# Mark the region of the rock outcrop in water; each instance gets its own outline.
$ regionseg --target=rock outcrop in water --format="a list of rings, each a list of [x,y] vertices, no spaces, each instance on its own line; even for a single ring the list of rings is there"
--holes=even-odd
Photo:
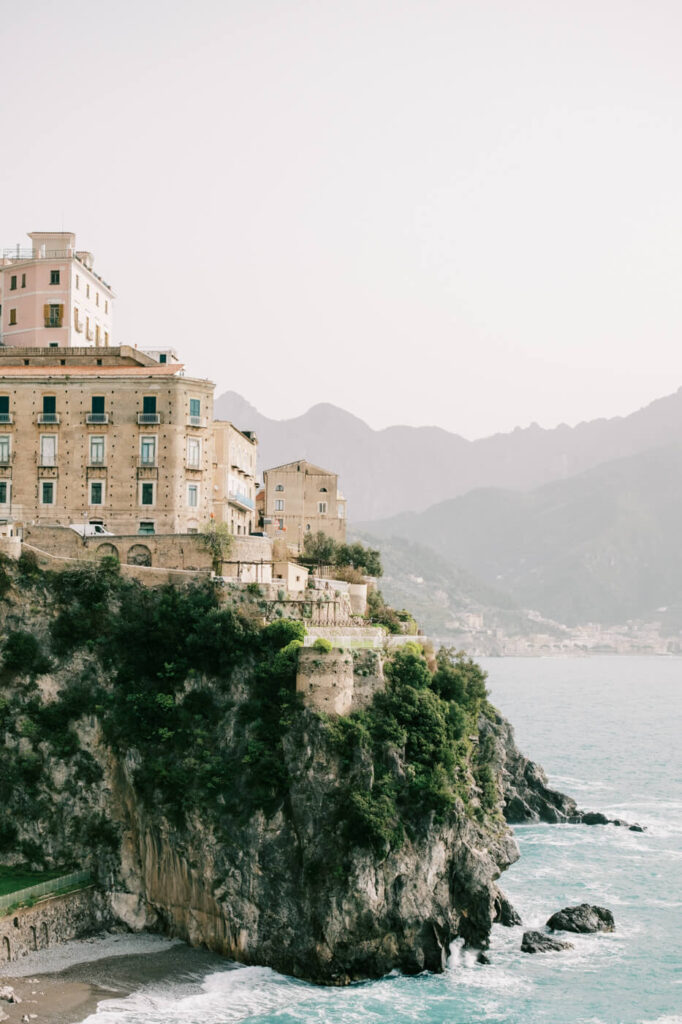
[[[561,823],[592,825],[612,825],[626,828],[635,832],[645,832],[645,827],[636,823],[631,824],[621,819],[612,819],[600,812],[580,810],[574,799],[550,787],[545,773],[541,766],[525,757],[517,748],[512,725],[497,713],[495,718],[487,725],[482,721],[482,733],[490,736],[494,743],[494,759],[502,783],[505,819],[510,825],[534,822]]]
[[[259,964],[317,982],[334,985],[400,971],[442,970],[454,938],[484,950],[494,921],[514,926],[521,921],[498,887],[499,876],[519,855],[506,820],[562,820],[576,810],[574,802],[550,789],[541,770],[518,753],[511,728],[486,701],[482,675],[474,664],[462,659],[429,667],[417,649],[396,655],[387,670],[388,686],[367,709],[349,718],[329,719],[301,706],[295,694],[295,629],[284,621],[263,627],[256,594],[237,608],[224,608],[210,589],[145,591],[104,569],[49,577],[28,566],[6,585],[0,620],[6,638],[0,678],[5,745],[0,775],[0,856],[5,863],[89,867],[96,873],[118,919],[133,930],[158,929],[248,964]]]
[[[579,933],[615,932],[615,924],[612,912],[606,908],[585,903],[577,906],[564,908],[551,916],[547,922],[547,927],[554,931],[565,931]]]
[[[556,939],[544,933],[536,931],[527,931],[523,933],[521,948],[522,952],[533,954],[567,950],[573,948],[572,944],[568,942]]]

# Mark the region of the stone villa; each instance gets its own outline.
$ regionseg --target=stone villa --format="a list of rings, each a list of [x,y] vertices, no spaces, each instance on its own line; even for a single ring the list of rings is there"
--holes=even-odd
[[[306,535],[322,532],[343,544],[346,538],[346,502],[339,489],[338,475],[301,459],[264,471],[265,489],[263,499],[263,524],[268,536],[285,539],[289,547],[301,552]]]

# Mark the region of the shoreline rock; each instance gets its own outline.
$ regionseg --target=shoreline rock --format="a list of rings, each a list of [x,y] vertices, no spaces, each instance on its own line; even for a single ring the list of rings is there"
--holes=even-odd
[[[584,903],[576,906],[564,908],[552,915],[546,923],[547,927],[554,931],[565,931],[584,934],[600,932],[615,932],[615,922],[612,912],[604,907]]]
[[[574,948],[572,944],[568,942],[556,939],[544,933],[536,931],[527,931],[523,934],[521,946],[521,951],[529,954],[542,953],[565,950]]]

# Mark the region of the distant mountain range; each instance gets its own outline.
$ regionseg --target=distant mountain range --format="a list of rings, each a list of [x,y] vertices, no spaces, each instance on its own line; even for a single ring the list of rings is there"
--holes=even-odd
[[[626,458],[610,461],[573,477],[524,492],[494,488],[478,489],[419,513],[409,513],[356,526],[376,537],[379,547],[398,538],[424,545],[483,584],[512,595],[516,604],[570,625],[592,621],[611,624],[638,618],[659,619],[679,629],[682,605],[682,445],[671,445]]]
[[[330,404],[317,404],[300,417],[278,421],[264,416],[238,394],[228,391],[215,401],[215,416],[233,421],[239,428],[255,430],[259,438],[261,467],[265,468],[303,457],[339,473],[352,522],[373,520],[409,511],[421,512],[433,505],[485,486],[523,492],[554,480],[565,480],[598,465],[682,440],[682,389],[628,416],[586,422],[572,428],[564,425],[548,430],[535,425],[471,442],[437,427],[394,426],[377,432],[353,415]],[[514,515],[512,498],[504,514]]]

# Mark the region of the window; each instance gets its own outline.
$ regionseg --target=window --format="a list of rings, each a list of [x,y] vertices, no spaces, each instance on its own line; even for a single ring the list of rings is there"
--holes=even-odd
[[[278,492],[282,492],[285,490],[284,489],[283,485],[279,484],[275,487],[275,491]]]
[[[9,403],[9,396],[5,395],[0,397],[0,423],[6,423],[11,422]]]
[[[0,464],[5,465],[10,462],[10,437],[7,435],[0,435]]]
[[[139,527],[138,534],[155,534],[155,523],[148,521],[141,521]]]
[[[91,396],[91,412],[94,414],[103,414],[105,411],[105,396]]]
[[[14,309],[10,309],[9,314],[9,325],[17,325],[17,312],[15,307]]]
[[[105,439],[103,435],[90,436],[90,465],[105,465]]]
[[[100,326],[98,323],[95,327],[95,339],[96,345],[100,345]]]
[[[162,364],[166,364],[167,362],[167,354],[165,353],[161,353],[159,357],[159,363]]]
[[[337,514],[339,519],[341,519],[345,518],[345,507],[343,503],[339,503],[337,507]]]
[[[96,292],[95,299],[95,303],[98,307],[99,305],[99,292]]]
[[[90,298],[90,285],[88,284],[86,284],[86,297]]]
[[[320,489],[320,493],[327,493],[327,488],[325,487],[321,487]]]
[[[141,465],[150,465],[152,466],[156,464],[156,437],[148,436],[143,436],[141,439]]]
[[[109,334],[106,330],[104,333],[104,343],[108,348],[109,342]]]
[[[0,505],[5,505],[9,504],[9,493],[10,489],[9,485],[7,481],[0,481]]]
[[[21,287],[24,288],[26,287],[26,274],[22,272],[21,279]]]
[[[277,524],[277,528],[280,530],[284,530],[284,521],[281,517],[276,520]]]
[[[318,514],[326,514],[327,512],[327,502],[318,502]]]
[[[194,438],[188,438],[187,443],[187,466],[194,468],[200,468],[201,460],[201,440]]]
[[[49,481],[41,481],[41,504],[46,505],[54,505],[55,490],[55,486],[53,482]]]
[[[276,499],[275,502],[275,511],[284,511],[284,500],[282,499]]]
[[[199,417],[201,414],[201,403],[199,399],[192,398],[189,402],[190,410],[190,416],[195,417]]]
[[[62,327],[64,304],[51,303],[44,306],[44,323],[46,327],[53,328]]]
[[[105,314],[106,313],[108,313],[108,300],[105,300],[104,307]]]
[[[56,397],[52,396],[44,395],[42,401],[42,408],[43,414],[50,414],[52,415],[56,413]]]
[[[104,492],[104,483],[101,481],[90,481],[90,505],[99,505],[103,504]]]
[[[141,486],[140,504],[145,505],[154,505],[154,484],[149,482],[143,482]]]
[[[60,285],[60,270],[50,270],[50,285]]]
[[[198,506],[198,485],[194,484],[189,484],[187,491],[187,502],[188,506],[194,508]]]
[[[40,465],[46,467],[55,466],[57,454],[57,439],[56,435],[52,435],[42,434],[40,440]]]
[[[76,274],[75,277],[75,285],[76,289],[79,289],[80,285],[80,279],[78,274]]]
[[[79,316],[79,311],[77,307],[74,307],[74,328],[78,333],[82,332],[82,327]]]
[[[17,278],[16,274],[11,276],[10,290],[16,290],[17,286]]]
[[[156,409],[156,396],[143,396],[143,414],[155,414],[157,410]]]
[[[306,524],[306,532],[308,532],[311,530],[311,526],[308,522],[308,524]]]

